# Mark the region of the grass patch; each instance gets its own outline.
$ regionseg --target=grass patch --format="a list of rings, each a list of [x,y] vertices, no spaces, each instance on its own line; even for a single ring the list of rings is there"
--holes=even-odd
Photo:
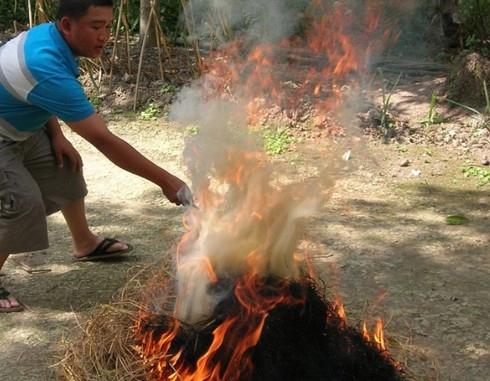
[[[486,169],[481,167],[475,166],[470,166],[466,167],[463,167],[461,170],[465,177],[476,177],[477,181],[476,185],[479,187],[486,185],[490,183],[490,169]]]

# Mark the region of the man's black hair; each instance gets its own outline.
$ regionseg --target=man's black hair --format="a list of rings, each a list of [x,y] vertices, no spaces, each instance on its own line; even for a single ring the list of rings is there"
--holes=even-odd
[[[84,16],[90,6],[102,6],[113,7],[113,0],[59,0],[58,9],[56,15],[56,19],[59,20],[64,17],[68,17],[74,20],[78,20]]]

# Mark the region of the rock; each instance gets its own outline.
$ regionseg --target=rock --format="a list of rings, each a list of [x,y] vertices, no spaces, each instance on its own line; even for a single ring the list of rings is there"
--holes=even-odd
[[[412,169],[411,174],[413,177],[417,177],[420,176],[421,172],[420,170],[416,169]]]

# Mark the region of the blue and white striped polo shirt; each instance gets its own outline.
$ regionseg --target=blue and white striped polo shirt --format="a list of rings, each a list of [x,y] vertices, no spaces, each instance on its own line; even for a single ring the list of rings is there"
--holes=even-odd
[[[80,83],[77,78],[79,75],[78,62],[57,29],[54,23],[46,23],[35,27],[21,34],[0,47],[0,141],[20,141],[24,140],[43,127],[50,117],[55,116],[68,123],[81,120],[93,114],[94,110],[87,98]]]

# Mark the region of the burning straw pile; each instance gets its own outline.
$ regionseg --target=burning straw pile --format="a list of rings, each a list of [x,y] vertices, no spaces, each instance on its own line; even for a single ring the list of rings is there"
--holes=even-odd
[[[316,380],[376,380],[397,381],[404,380],[394,362],[386,351],[346,324],[338,306],[328,301],[304,258],[296,251],[308,218],[316,209],[331,182],[325,172],[315,184],[304,180],[299,184],[280,184],[274,181],[272,168],[259,152],[254,152],[251,146],[243,148],[247,138],[238,132],[216,127],[226,125],[215,119],[209,119],[209,115],[219,115],[226,120],[233,120],[234,109],[220,106],[217,113],[209,104],[200,118],[206,133],[196,135],[189,145],[187,156],[197,199],[197,206],[187,209],[184,220],[187,231],[170,254],[168,262],[154,267],[159,270],[153,275],[143,274],[126,287],[121,302],[99,309],[83,327],[82,337],[69,347],[58,368],[66,380],[106,380],[110,379],[139,380],[233,381]]]
[[[63,359],[55,366],[60,379],[77,381],[118,379],[130,381],[173,380],[240,380],[244,381],[333,380],[373,380],[400,381],[404,380],[395,361],[373,341],[367,340],[359,330],[348,326],[337,305],[327,300],[315,281],[306,276],[297,281],[287,281],[275,278],[259,279],[219,280],[215,288],[231,290],[216,306],[211,316],[197,325],[190,325],[176,319],[173,314],[142,311],[138,301],[131,299],[144,290],[145,295],[151,290],[150,301],[169,293],[161,288],[171,291],[174,280],[164,269],[143,287],[136,278],[124,292],[120,301],[98,308],[87,321],[82,324],[78,339],[69,344]],[[147,278],[147,274],[140,274],[140,278]]]
[[[299,283],[270,278],[269,279],[238,280],[233,291],[217,305],[210,319],[203,322],[201,327],[187,326],[169,316],[147,315],[141,322],[139,340],[141,349],[146,352],[147,363],[155,380],[248,380],[252,381],[343,380],[372,380],[399,381],[404,380],[386,351],[381,351],[375,343],[366,340],[360,332],[346,325],[345,321],[338,313],[337,307],[320,295],[313,281],[303,278]]]

